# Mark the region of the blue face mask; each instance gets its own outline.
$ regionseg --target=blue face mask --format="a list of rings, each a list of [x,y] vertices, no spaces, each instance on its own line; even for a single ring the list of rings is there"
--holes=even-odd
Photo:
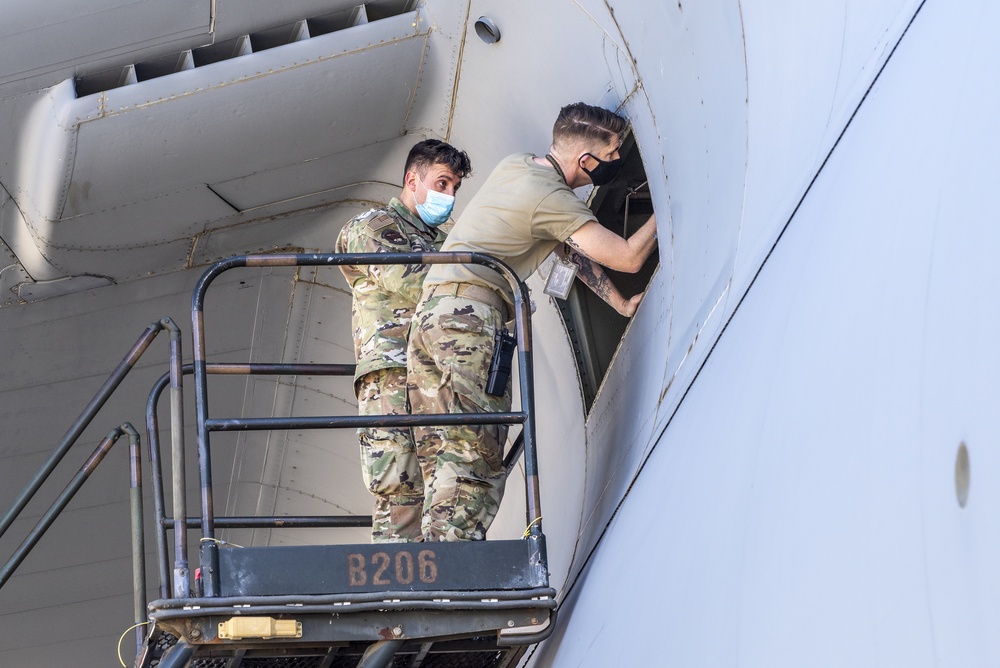
[[[417,212],[423,222],[431,227],[436,227],[447,221],[452,211],[455,201],[454,197],[428,188],[418,179],[428,193],[424,203],[416,205]]]

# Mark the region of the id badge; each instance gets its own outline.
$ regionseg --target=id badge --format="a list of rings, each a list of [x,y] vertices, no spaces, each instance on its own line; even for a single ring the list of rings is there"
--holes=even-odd
[[[577,265],[564,259],[560,258],[553,264],[544,288],[544,293],[558,298],[564,300],[567,298],[578,271]]]

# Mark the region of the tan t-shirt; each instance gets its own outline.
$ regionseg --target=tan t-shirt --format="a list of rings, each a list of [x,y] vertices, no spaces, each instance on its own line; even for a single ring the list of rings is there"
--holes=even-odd
[[[522,281],[531,275],[553,250],[587,222],[595,219],[595,215],[551,167],[537,165],[532,154],[520,153],[509,156],[500,162],[467,206],[440,250],[488,253],[510,266]],[[463,282],[501,289],[510,302],[510,291],[504,278],[489,268],[479,265],[437,264],[431,266],[424,283],[424,288],[442,283]]]

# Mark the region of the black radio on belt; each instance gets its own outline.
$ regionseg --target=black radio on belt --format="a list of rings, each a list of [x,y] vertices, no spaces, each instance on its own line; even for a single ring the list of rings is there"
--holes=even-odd
[[[512,360],[516,345],[516,337],[505,329],[500,329],[495,333],[493,354],[490,364],[486,392],[494,396],[504,396],[512,368]]]

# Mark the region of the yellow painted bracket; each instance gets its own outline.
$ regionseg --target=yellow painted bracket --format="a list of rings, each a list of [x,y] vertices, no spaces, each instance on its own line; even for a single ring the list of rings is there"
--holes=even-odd
[[[219,631],[218,636],[223,639],[236,640],[247,638],[271,639],[276,638],[300,638],[302,634],[302,623],[294,620],[279,620],[269,617],[233,617],[227,621],[219,623]]]

